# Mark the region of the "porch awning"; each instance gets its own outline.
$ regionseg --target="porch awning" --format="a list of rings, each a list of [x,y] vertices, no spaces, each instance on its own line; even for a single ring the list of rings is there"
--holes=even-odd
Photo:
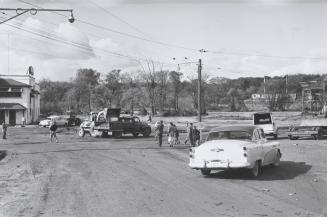
[[[18,103],[0,103],[0,110],[26,110],[26,108],[20,104]]]

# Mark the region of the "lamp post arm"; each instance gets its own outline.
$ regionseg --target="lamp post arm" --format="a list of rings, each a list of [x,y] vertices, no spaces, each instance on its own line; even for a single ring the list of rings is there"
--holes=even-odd
[[[11,20],[15,18],[28,12],[32,10],[30,9],[26,9],[28,10],[24,10],[24,11],[20,13],[16,13],[18,14],[5,20],[0,22],[0,24],[2,24]]]
[[[29,12],[32,14],[30,15],[36,15],[38,11],[58,12],[70,12],[71,14],[68,20],[69,20],[70,23],[73,23],[75,19],[74,20],[73,14],[73,10],[71,9],[54,9],[36,8],[0,8],[0,11],[16,11],[16,15],[13,16],[7,19],[0,22],[0,24],[2,24],[17,17],[26,13]]]

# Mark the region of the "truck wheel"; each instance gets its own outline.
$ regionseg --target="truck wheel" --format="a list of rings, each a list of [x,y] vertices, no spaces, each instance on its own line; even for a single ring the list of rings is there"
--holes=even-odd
[[[211,171],[210,169],[201,169],[201,174],[205,176],[206,176],[210,175]]]
[[[84,137],[85,136],[85,132],[83,128],[81,128],[78,133],[78,134],[80,137]]]
[[[298,138],[299,137],[294,137],[291,135],[289,135],[289,139],[292,140],[297,140]]]
[[[108,132],[102,132],[102,137],[106,138],[107,136],[108,138]]]
[[[275,134],[273,136],[275,140],[279,137],[277,136],[279,135]]]
[[[145,130],[144,128],[143,136],[146,137],[150,136],[151,132],[151,128],[146,128]]]
[[[115,138],[119,138],[122,137],[122,132],[120,131],[115,131],[114,130],[113,135]]]
[[[254,167],[250,170],[252,177],[258,177],[260,172],[261,165],[260,161],[257,160],[254,165]]]
[[[133,134],[134,137],[138,137],[139,133],[135,132]]]

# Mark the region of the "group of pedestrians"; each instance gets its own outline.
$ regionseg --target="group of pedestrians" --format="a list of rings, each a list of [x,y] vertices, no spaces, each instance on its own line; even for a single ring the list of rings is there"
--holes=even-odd
[[[193,126],[193,123],[188,123],[187,121],[186,126],[186,128],[187,136],[184,142],[185,146],[189,142],[191,147],[199,146],[200,144],[200,131],[195,127],[197,126]],[[171,148],[175,145],[180,144],[179,136],[179,132],[175,124],[171,122],[170,121],[168,128],[168,135],[167,133],[168,139],[168,143]],[[162,139],[164,131],[164,125],[162,120],[155,123],[155,137],[158,142],[159,147],[163,146],[162,145]]]
[[[169,143],[170,147],[173,147],[173,145],[176,145],[180,143],[179,140],[179,133],[177,128],[176,125],[171,122],[170,123],[168,127],[168,145]]]

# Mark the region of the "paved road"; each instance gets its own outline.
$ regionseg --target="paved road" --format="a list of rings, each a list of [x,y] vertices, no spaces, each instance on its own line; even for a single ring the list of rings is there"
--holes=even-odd
[[[281,139],[283,158],[279,168],[265,168],[261,177],[255,180],[250,178],[242,171],[217,172],[208,177],[203,177],[199,171],[188,169],[188,147],[182,146],[174,148],[164,147],[159,149],[151,138],[138,138],[126,137],[121,139],[84,137],[78,138],[73,131],[59,133],[60,143],[48,143],[47,129],[31,128],[11,128],[9,132],[9,140],[0,143],[0,150],[8,149],[8,156],[0,162],[0,216],[76,216],[80,217],[139,216],[260,216],[327,216],[327,158],[327,140],[321,141],[306,140],[292,141]]]

